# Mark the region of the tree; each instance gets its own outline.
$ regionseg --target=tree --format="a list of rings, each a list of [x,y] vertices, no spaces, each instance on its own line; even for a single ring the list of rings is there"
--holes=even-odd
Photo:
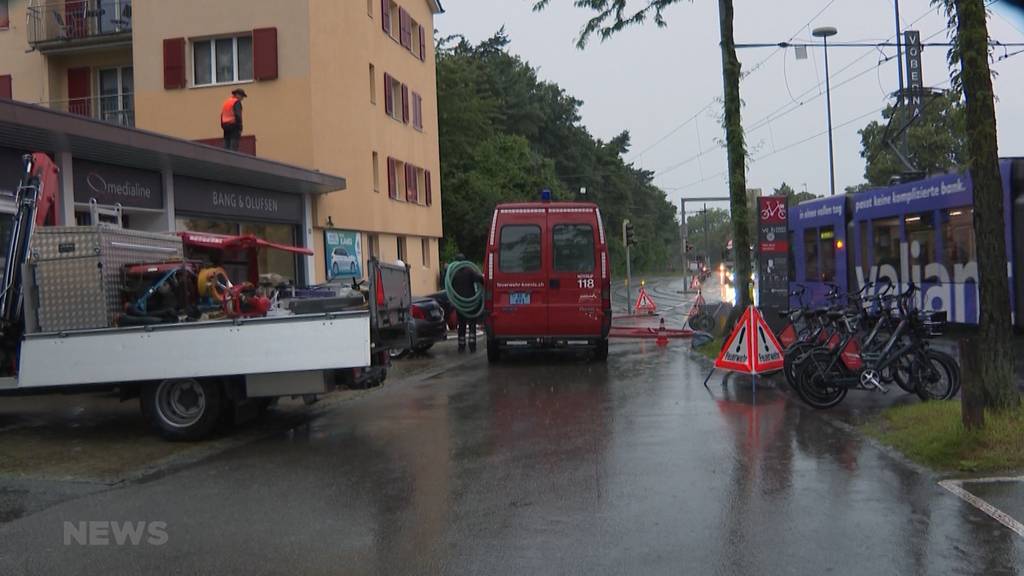
[[[586,200],[595,201],[602,209],[615,274],[624,273],[625,252],[616,232],[625,218],[634,220],[638,246],[633,250],[634,270],[657,272],[681,265],[680,246],[675,220],[676,210],[663,191],[653,185],[653,174],[628,165],[623,159],[630,149],[630,136],[626,131],[606,142],[595,138],[580,123],[580,102],[557,85],[539,80],[536,69],[507,51],[511,41],[501,29],[494,36],[474,46],[460,36],[440,40],[437,52],[438,97],[445,242],[443,253],[452,254],[460,250],[473,260],[482,260],[493,207],[500,202],[535,201],[543,188],[551,188],[555,199],[577,199],[580,188],[587,188]]]
[[[751,303],[750,281],[752,270],[750,247],[751,243],[746,185],[746,146],[741,117],[742,102],[740,96],[741,65],[737,57],[734,34],[734,10],[732,0],[719,0],[719,9],[724,91],[724,109],[723,122],[726,134],[726,142],[737,283],[737,310],[742,311]],[[667,26],[663,11],[683,0],[643,0],[636,9],[627,8],[628,0],[572,0],[575,6],[589,9],[596,13],[585,25],[577,41],[577,46],[582,49],[592,35],[596,34],[605,40],[629,26],[644,23],[650,17],[659,28]],[[543,10],[551,0],[535,0],[534,10]]]
[[[708,208],[706,216],[703,210],[689,215],[687,219],[687,244],[694,247],[696,254],[706,254],[709,265],[715,265],[722,261],[722,253],[730,238],[732,232],[731,217],[729,211],[718,208]]]
[[[774,189],[774,196],[784,196],[787,198],[789,206],[794,206],[802,202],[817,198],[819,197],[807,191],[797,192],[784,181],[779,188]]]
[[[954,86],[962,89],[965,99],[967,153],[966,158],[973,182],[974,209],[973,218],[977,246],[980,302],[979,324],[976,335],[966,347],[962,403],[963,422],[967,428],[983,428],[985,409],[1005,410],[1019,405],[1020,399],[1014,386],[1011,339],[1009,286],[1006,271],[1007,254],[1004,237],[1003,202],[998,153],[992,74],[989,63],[990,51],[985,0],[932,0],[945,8],[953,40],[949,55]]]
[[[957,92],[951,91],[929,97],[921,113],[907,131],[907,156],[917,170],[928,174],[947,171],[963,166],[966,154],[966,132],[964,103]],[[866,160],[865,177],[868,183],[873,186],[889,185],[891,178],[905,172],[906,168],[888,142],[898,140],[900,131],[905,122],[894,106],[890,106],[882,113],[886,123],[873,121],[860,131],[862,142],[861,156]]]

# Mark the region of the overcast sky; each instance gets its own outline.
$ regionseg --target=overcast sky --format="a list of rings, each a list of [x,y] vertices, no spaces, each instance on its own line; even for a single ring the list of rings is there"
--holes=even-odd
[[[589,11],[571,7],[572,0],[551,0],[552,7],[541,13],[531,13],[532,0],[445,0],[446,13],[435,19],[441,35],[462,34],[474,42],[484,39],[504,25],[512,41],[510,49],[541,70],[541,77],[557,83],[583,102],[582,121],[595,136],[606,140],[627,129],[632,134],[633,152],[626,158],[657,173],[656,181],[677,204],[680,197],[726,196],[726,154],[717,143],[725,138],[719,122],[722,87],[717,1],[703,0],[680,4],[667,11],[668,27],[660,30],[652,25],[630,29],[602,43],[597,39],[583,52],[573,46]],[[740,49],[745,72],[762,63],[741,85],[744,123],[754,159],[748,172],[748,186],[769,191],[784,182],[823,196],[829,187],[822,50],[812,50],[808,60],[796,60],[793,50]],[[836,26],[840,33],[833,41],[891,42],[895,29],[892,0],[735,0],[737,43],[810,41],[812,27]],[[837,190],[862,182],[864,169],[858,130],[879,116],[898,80],[895,58],[879,66],[879,60],[894,54],[896,48],[834,48],[830,51]],[[1000,155],[1024,155],[1024,105],[1020,97],[1024,83],[1024,54],[996,63]],[[901,0],[903,27],[920,30],[925,41],[945,42],[945,20],[924,0]],[[989,29],[993,38],[1005,42],[1024,42],[1024,18],[1003,2],[996,1]],[[949,87],[944,47],[925,49],[923,66],[925,86]],[[1007,48],[1010,54],[1022,48]]]

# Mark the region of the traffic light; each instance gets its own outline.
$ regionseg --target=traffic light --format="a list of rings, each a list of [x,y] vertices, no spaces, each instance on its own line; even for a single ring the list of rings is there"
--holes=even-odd
[[[625,242],[626,246],[635,246],[636,242],[634,234],[634,228],[633,224],[627,221],[624,228],[625,232]]]

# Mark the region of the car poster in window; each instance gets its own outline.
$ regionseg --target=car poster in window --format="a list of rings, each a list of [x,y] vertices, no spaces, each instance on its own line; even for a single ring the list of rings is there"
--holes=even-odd
[[[329,280],[335,278],[362,278],[362,256],[361,233],[353,231],[335,230],[325,230],[325,251],[327,276]]]

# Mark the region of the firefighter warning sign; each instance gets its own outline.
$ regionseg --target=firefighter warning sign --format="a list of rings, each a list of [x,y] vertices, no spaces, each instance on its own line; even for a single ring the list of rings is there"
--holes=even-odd
[[[639,314],[644,313],[651,315],[655,314],[657,307],[654,301],[650,297],[647,292],[644,285],[641,285],[640,291],[634,308],[635,314],[639,315]]]
[[[716,368],[755,375],[781,370],[783,366],[783,357],[780,345],[757,308],[750,305],[737,324],[715,363]]]

